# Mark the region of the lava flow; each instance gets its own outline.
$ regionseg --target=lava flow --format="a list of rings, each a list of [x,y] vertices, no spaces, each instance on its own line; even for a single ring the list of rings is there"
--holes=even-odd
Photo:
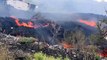
[[[96,22],[94,21],[90,21],[82,20],[82,19],[78,21],[80,22],[87,25],[92,27],[96,27]]]

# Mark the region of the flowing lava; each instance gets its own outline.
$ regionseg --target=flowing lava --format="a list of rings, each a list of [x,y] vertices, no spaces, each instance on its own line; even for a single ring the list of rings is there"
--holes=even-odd
[[[89,26],[96,27],[96,22],[94,21],[89,21],[83,20],[79,20],[79,22],[83,23]]]

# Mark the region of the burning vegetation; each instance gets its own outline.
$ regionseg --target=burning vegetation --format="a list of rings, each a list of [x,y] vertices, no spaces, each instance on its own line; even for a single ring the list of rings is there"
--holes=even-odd
[[[15,23],[20,27],[21,26],[30,28],[34,28],[33,24],[34,25],[30,20],[28,23],[23,22],[21,23],[20,23],[18,18],[13,17],[11,18],[15,19]]]
[[[74,27],[73,26],[73,30],[67,30],[63,25],[56,23],[52,21],[46,20],[33,20],[36,18],[30,19],[32,20],[27,20],[21,19],[14,17],[0,17],[0,29],[1,33],[0,35],[1,39],[0,42],[4,44],[3,45],[7,44],[6,45],[9,50],[9,52],[10,52],[14,51],[11,54],[15,55],[15,58],[13,59],[27,59],[25,58],[27,55],[27,58],[30,57],[30,59],[36,59],[36,58],[40,59],[36,56],[39,54],[44,56],[42,56],[40,58],[43,58],[47,56],[52,56],[54,57],[50,59],[56,59],[63,60],[61,59],[72,60],[93,60],[97,59],[96,56],[101,56],[100,58],[106,57],[106,53],[105,48],[102,49],[100,48],[107,44],[105,43],[107,42],[104,38],[106,37],[106,34],[105,25],[101,25],[105,23],[103,22],[101,22],[97,23],[93,21],[79,20],[80,25],[82,23],[89,26],[90,27],[97,29],[98,32],[95,33],[90,35],[86,35],[86,31],[85,33],[84,30],[82,26],[78,25]],[[35,57],[29,56],[29,55],[29,54],[34,56]],[[16,54],[15,52],[16,50],[17,52]],[[36,53],[36,52],[40,52],[40,53]],[[24,56],[19,56],[22,55]],[[21,54],[22,53],[24,54]]]
[[[42,41],[52,44],[57,44],[55,43],[59,41],[56,39],[60,39],[60,41],[63,37],[63,35],[64,31],[62,29],[61,31],[61,26],[58,26],[60,25],[53,23],[55,22],[46,21],[48,20],[43,21],[41,20],[33,21],[27,20],[19,19],[15,17],[10,17],[2,18],[1,16],[0,20],[0,24],[1,28],[0,28],[2,33],[8,34],[16,36],[20,36],[31,37],[37,38],[41,41]]]
[[[78,21],[80,22],[87,25],[94,27],[96,27],[97,23],[94,21],[90,21],[82,20],[82,19]]]
[[[45,10],[51,10],[54,8],[55,8],[54,5],[51,6],[46,6],[48,5],[55,1],[49,2],[51,3],[45,2],[48,4],[45,6],[45,4],[41,4],[42,2],[40,1],[36,1],[37,2],[38,2],[36,6],[34,3],[36,2],[33,0],[34,1],[32,3],[31,0],[27,1],[28,0],[1,0],[0,3],[1,4],[0,9],[0,16],[9,16],[7,17],[0,17],[0,60],[103,60],[103,59],[107,60],[107,21],[107,17],[105,16],[88,13],[87,13],[65,14],[66,13],[59,15],[61,14],[51,13],[53,14],[47,13],[42,13],[43,15],[42,17],[41,13],[37,13],[35,14],[36,9],[39,10],[37,5],[43,5],[42,9],[50,7],[53,8],[51,9],[46,9],[42,12],[48,12]],[[57,10],[67,10],[62,8],[57,9],[56,7]],[[61,8],[62,3],[60,4],[59,3],[55,5],[55,6],[59,4]],[[100,20],[104,18],[106,18],[105,20]],[[30,18],[28,19],[21,19],[24,18]],[[95,19],[96,20],[89,20],[91,19]],[[18,17],[22,17],[23,18],[18,18]],[[98,22],[96,19],[99,19]],[[8,12],[6,11],[11,10]],[[59,12],[64,12],[62,11],[61,11]],[[54,19],[52,20],[49,19]]]

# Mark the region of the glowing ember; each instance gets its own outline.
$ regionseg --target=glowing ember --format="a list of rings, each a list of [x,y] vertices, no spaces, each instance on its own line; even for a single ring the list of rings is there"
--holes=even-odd
[[[31,21],[27,23],[24,22],[20,23],[18,18],[16,18],[12,16],[13,19],[15,19],[15,21],[18,26],[22,26],[30,28],[34,28],[33,23]]]
[[[66,42],[63,42],[62,44],[65,49],[72,48],[74,47],[70,44]]]
[[[79,22],[83,23],[89,26],[96,27],[96,22],[94,21],[89,21],[83,20],[79,20]]]
[[[103,51],[98,54],[102,57],[107,57],[107,49],[104,49]]]
[[[42,27],[48,27],[49,25],[49,23],[48,23],[44,25],[39,25],[35,24],[35,26],[30,20],[28,23],[22,22],[19,21],[19,19],[13,16],[10,17],[14,19],[15,19],[15,24],[16,22],[17,26],[20,26],[18,27],[22,26],[30,28],[36,28],[34,29]]]

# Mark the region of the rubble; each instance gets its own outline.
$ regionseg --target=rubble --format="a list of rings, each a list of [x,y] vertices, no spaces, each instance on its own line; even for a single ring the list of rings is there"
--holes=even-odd
[[[23,43],[22,45],[19,41],[20,40],[19,37],[15,37],[15,36],[8,35],[1,33],[0,34],[0,45],[3,44],[5,44],[9,50],[9,52],[15,56],[15,57],[21,59],[19,58],[24,58],[25,56],[29,54],[33,54],[37,52],[43,52],[45,54],[50,55],[55,57],[62,56],[64,59],[67,55],[70,59],[77,60],[75,59],[83,60],[84,57],[84,59],[88,58],[84,56],[88,55],[87,56],[92,56],[90,58],[90,59],[94,59],[95,56],[91,55],[93,54],[90,55],[90,53],[88,53],[76,50],[68,49],[69,48],[66,49],[62,46],[64,45],[58,44],[60,45],[50,45],[44,42],[37,41],[37,39],[34,40],[36,41],[28,44],[24,43],[26,44]]]
[[[19,38],[13,36],[0,33],[0,42],[7,44],[16,44],[17,43]]]

